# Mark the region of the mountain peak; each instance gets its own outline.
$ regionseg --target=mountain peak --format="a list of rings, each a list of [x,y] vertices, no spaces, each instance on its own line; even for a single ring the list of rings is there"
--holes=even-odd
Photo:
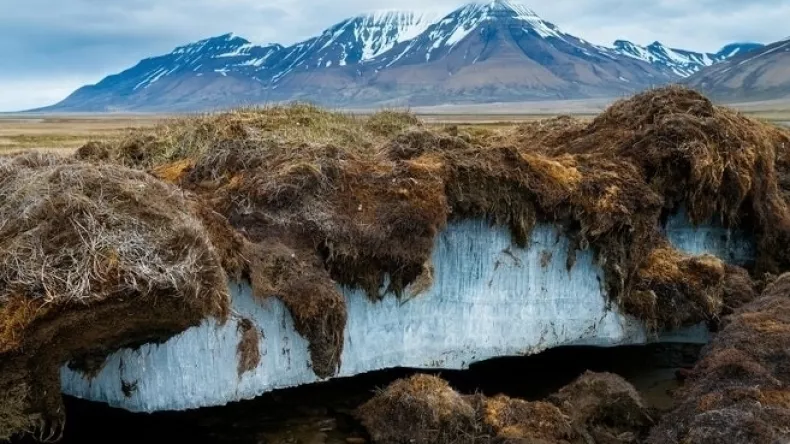
[[[612,95],[689,76],[702,68],[748,50],[751,44],[737,43],[724,48],[725,54],[706,54],[668,47],[659,42],[644,46],[625,40],[617,40],[612,47],[599,46],[562,31],[516,0],[465,0],[470,2],[441,17],[394,9],[376,10],[348,18],[305,40],[286,47],[277,44],[257,45],[231,32],[184,45],[167,54],[149,58],[120,73],[107,77],[97,84],[81,89],[61,104],[62,108],[86,110],[91,107],[155,108],[203,106],[208,103],[225,105],[247,101],[274,101],[304,98],[326,102],[358,103],[406,100],[410,103],[432,103],[445,100],[498,100],[566,98]]]
[[[408,19],[421,17],[425,15],[414,11],[395,9],[379,9],[360,14],[352,19],[356,18],[380,21],[390,19]]]
[[[518,22],[514,25],[530,29],[543,38],[553,37],[563,39],[565,35],[557,26],[544,20],[533,11],[521,3],[510,0],[488,0],[486,1],[476,1],[465,5],[454,11],[437,23],[438,27],[455,26],[458,32],[453,33],[454,37],[450,39],[451,43],[457,42],[480,24],[496,22]]]
[[[532,10],[521,3],[510,0],[481,0],[471,2],[461,7],[457,11],[474,11],[475,13],[499,17],[503,16],[528,20],[541,20],[539,16]]]
[[[618,48],[632,48],[637,46],[636,44],[628,40],[615,40],[613,44],[613,47]]]
[[[529,17],[538,18],[537,14],[533,11],[524,5],[520,3],[509,0],[494,0],[487,3],[486,5],[490,10],[497,11],[511,11],[517,13],[521,17]]]
[[[237,42],[246,43],[250,43],[248,40],[232,32],[224,34],[217,36],[208,38],[203,41],[213,41],[217,42],[219,41],[230,42]]]
[[[736,55],[752,51],[766,46],[760,43],[750,42],[737,42],[726,45],[716,54],[722,58],[728,58],[733,57]],[[790,41],[790,38],[786,39]]]

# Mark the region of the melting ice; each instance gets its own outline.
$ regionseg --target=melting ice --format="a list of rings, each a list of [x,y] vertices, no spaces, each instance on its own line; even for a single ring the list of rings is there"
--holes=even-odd
[[[707,342],[708,332],[701,327],[650,338],[640,323],[611,306],[602,286],[604,272],[593,262],[592,251],[578,251],[575,265],[568,271],[566,263],[569,240],[550,225],[539,225],[533,231],[528,249],[515,248],[507,228],[493,227],[482,221],[453,222],[437,239],[433,254],[434,284],[424,293],[399,301],[393,294],[374,304],[359,290],[343,288],[349,312],[339,377],[394,367],[464,369],[473,363],[495,357],[535,354],[552,347],[571,345],[616,346],[654,341]],[[101,372],[93,380],[64,366],[61,372],[63,393],[134,411],[185,410],[252,398],[269,391],[319,381],[312,370],[306,341],[294,330],[290,314],[278,299],[255,300],[247,283],[231,282],[234,317],[223,326],[210,319],[160,345],[146,345],[136,350],[122,350],[109,357]],[[754,256],[753,245],[748,239],[711,225],[693,229],[681,212],[666,225],[667,237],[679,248],[693,254],[710,253],[734,263],[748,262]],[[261,361],[256,368],[239,376],[237,350],[241,335],[237,323],[246,317],[259,329]]]

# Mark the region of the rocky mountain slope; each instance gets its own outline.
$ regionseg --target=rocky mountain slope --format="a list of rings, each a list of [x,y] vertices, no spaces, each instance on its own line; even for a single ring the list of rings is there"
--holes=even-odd
[[[717,65],[687,79],[686,83],[690,86],[700,90],[714,98],[721,100],[739,101],[790,98],[790,38],[754,51],[739,55],[723,63]]]
[[[391,11],[357,16],[338,23],[317,36],[288,47],[277,44],[255,45],[231,33],[185,45],[166,55],[147,59],[127,70],[80,89],[49,110],[76,111],[162,110],[179,111],[305,99],[327,105],[427,105],[445,103],[611,97],[678,80],[749,46],[734,46],[719,54],[705,54],[666,48],[658,42],[646,47],[619,40],[613,48],[596,45],[566,33],[522,5],[506,0],[467,4],[440,19],[410,12]]]

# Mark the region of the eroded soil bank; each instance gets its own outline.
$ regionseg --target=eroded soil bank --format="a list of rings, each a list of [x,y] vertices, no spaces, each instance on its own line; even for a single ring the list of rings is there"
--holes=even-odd
[[[431,257],[438,234],[451,222],[480,219],[509,230],[514,246],[524,247],[539,223],[560,227],[576,249],[589,251],[603,270],[602,283],[609,301],[654,332],[718,321],[754,298],[751,281],[790,270],[790,133],[717,106],[693,91],[672,87],[653,90],[614,104],[590,123],[561,118],[495,131],[428,128],[412,115],[388,112],[362,119],[303,106],[234,112],[194,118],[133,134],[121,143],[89,143],[70,159],[28,154],[0,158],[0,359],[0,439],[23,431],[58,439],[65,416],[58,373],[62,364],[141,344],[166,340],[209,318],[225,319],[231,314],[227,280],[247,279],[257,300],[279,299],[292,315],[296,332],[309,343],[310,366],[318,378],[336,376],[340,368],[349,311],[338,284],[362,290],[372,302],[380,302],[382,286],[407,301],[406,288],[432,278]],[[755,436],[774,436],[767,423],[787,424],[787,322],[782,311],[757,307],[763,317],[758,324],[742,323],[720,345],[723,349],[740,344],[742,354],[724,354],[721,359],[746,355],[760,366],[746,373],[765,376],[775,389],[767,395],[749,394],[746,421],[764,412],[751,413],[754,398],[775,403]],[[684,207],[695,224],[717,217],[724,227],[741,229],[754,236],[758,255],[748,272],[714,257],[689,255],[674,248],[660,228],[661,218]],[[702,396],[714,395],[725,403],[708,402],[727,425],[734,398],[703,386],[686,400],[691,407]],[[694,436],[694,424],[669,436]],[[526,385],[546,385],[519,375]],[[773,340],[763,345],[750,338]],[[240,369],[254,365],[253,356]]]
[[[373,396],[377,389],[383,388],[396,380],[414,375],[415,371],[407,369],[394,369],[271,393],[258,399],[226,406],[178,413],[136,414],[72,398],[66,398],[68,417],[63,442],[69,444],[92,442],[136,443],[157,441],[176,442],[340,444],[370,442],[370,437],[355,416],[354,411]],[[465,394],[481,393],[487,396],[502,394],[531,401],[544,399],[577,378],[586,371],[611,372],[621,375],[634,385],[652,409],[663,412],[672,407],[672,392],[680,385],[676,376],[678,370],[692,367],[700,352],[700,345],[668,344],[613,348],[573,347],[553,349],[531,357],[498,359],[475,364],[467,371],[445,371],[433,373],[446,380],[457,390]],[[108,435],[112,430],[121,432]]]

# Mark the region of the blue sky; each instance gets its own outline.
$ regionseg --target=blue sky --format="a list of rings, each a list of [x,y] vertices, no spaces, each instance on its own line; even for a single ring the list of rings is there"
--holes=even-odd
[[[429,2],[433,12],[447,12],[463,4],[461,0],[268,0],[0,0],[0,111],[9,111],[51,104],[83,84],[96,82],[105,76],[129,67],[142,58],[168,52],[175,46],[210,36],[233,32],[256,42],[274,42],[290,44],[318,33],[323,29],[349,16],[377,9],[424,9]],[[780,0],[556,0],[548,1],[528,0],[522,2],[547,20],[553,22],[565,31],[599,44],[609,44],[616,39],[627,39],[644,45],[659,40],[671,46],[696,50],[715,51],[726,43],[737,41],[773,42],[788,37],[787,24],[790,20],[790,1]]]

